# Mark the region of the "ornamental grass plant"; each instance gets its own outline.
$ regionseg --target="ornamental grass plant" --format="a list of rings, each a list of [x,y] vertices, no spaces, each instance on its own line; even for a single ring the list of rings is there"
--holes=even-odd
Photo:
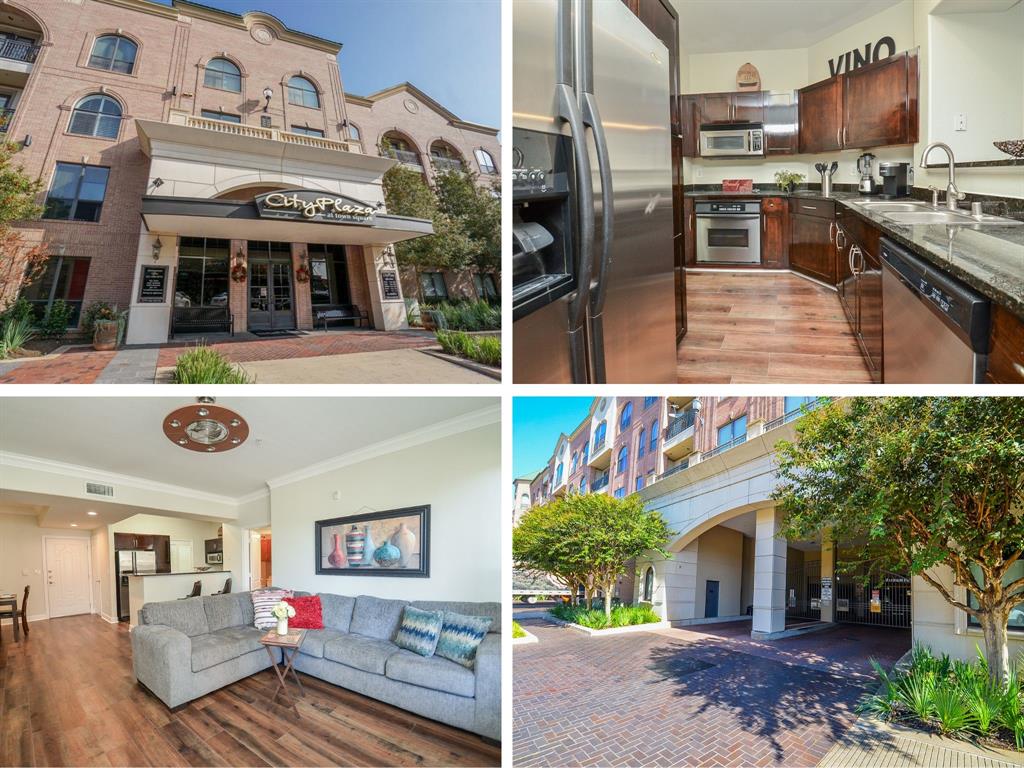
[[[197,345],[180,356],[177,360],[173,376],[174,383],[183,384],[246,384],[253,383],[252,379],[239,367],[226,360],[219,352],[205,345]]]
[[[612,608],[610,620],[602,609],[594,609],[579,605],[561,604],[549,609],[549,613],[561,620],[594,629],[604,629],[638,625],[650,623],[657,623],[662,620],[649,605],[620,605]]]

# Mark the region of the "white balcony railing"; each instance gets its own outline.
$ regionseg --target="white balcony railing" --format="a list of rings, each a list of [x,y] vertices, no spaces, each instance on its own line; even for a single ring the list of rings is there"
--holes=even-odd
[[[230,122],[191,115],[185,117],[185,126],[241,137],[264,139],[327,150],[362,153],[358,142],[348,142],[275,129]]]

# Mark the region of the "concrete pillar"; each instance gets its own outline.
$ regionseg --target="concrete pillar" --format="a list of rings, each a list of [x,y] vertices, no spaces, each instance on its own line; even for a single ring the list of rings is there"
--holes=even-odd
[[[821,566],[821,586],[822,598],[820,602],[820,618],[822,622],[831,623],[835,621],[835,552],[831,529],[826,529],[822,531]]]
[[[291,243],[291,251],[294,291],[293,295],[296,326],[299,330],[309,330],[313,328],[311,297],[311,281],[307,278],[304,283],[298,279],[300,267],[305,267],[307,275],[310,275],[310,267],[309,263],[307,245],[303,243]]]
[[[655,590],[653,602],[655,610],[667,621],[683,621],[695,618],[697,581],[698,540],[694,540],[691,544],[679,552],[673,554],[672,560],[655,560]]]
[[[248,295],[248,270],[243,280],[237,282],[230,274],[230,270],[240,264],[248,269],[247,258],[247,240],[231,240],[229,264],[229,304],[234,323],[234,332],[243,334],[247,329]]]
[[[369,312],[375,328],[383,330],[391,330],[408,329],[408,324],[405,304],[401,289],[401,284],[397,273],[398,269],[397,260],[391,247],[387,246],[364,246],[362,249],[366,278],[370,301]],[[385,299],[383,295],[381,275],[382,271],[394,272],[394,282],[398,287],[398,298]]]
[[[785,540],[776,536],[779,529],[779,522],[775,508],[757,509],[756,516],[752,637],[769,635],[785,630],[786,580],[786,558],[787,544]]]
[[[168,342],[175,287],[179,237],[169,234],[150,233],[143,230],[140,234],[138,250],[134,270],[129,317],[125,343],[130,345]],[[166,269],[164,300],[160,302],[139,302],[143,269],[147,266],[162,266]],[[159,239],[161,243],[159,259],[153,260],[154,243]]]

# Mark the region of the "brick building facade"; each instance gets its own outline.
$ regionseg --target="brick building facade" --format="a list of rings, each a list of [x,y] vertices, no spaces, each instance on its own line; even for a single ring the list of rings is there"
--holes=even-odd
[[[179,0],[168,6],[144,0],[6,0],[0,4],[0,97],[2,137],[20,147],[15,161],[44,182],[44,217],[20,226],[28,239],[47,242],[51,258],[46,274],[30,286],[8,286],[33,302],[41,315],[60,298],[72,307],[74,326],[80,311],[96,300],[131,308],[128,343],[161,342],[176,330],[217,330],[230,318],[236,331],[311,328],[318,312],[355,304],[365,311],[373,328],[407,328],[406,307],[391,243],[431,233],[430,223],[386,214],[380,178],[395,162],[350,136],[349,108],[336,58],[341,44],[290,29],[266,13],[238,15]]]

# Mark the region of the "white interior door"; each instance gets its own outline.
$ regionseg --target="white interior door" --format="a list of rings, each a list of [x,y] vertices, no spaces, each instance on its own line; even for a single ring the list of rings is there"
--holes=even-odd
[[[91,612],[90,581],[90,544],[88,539],[62,538],[46,538],[46,547],[47,590],[49,617],[54,618]]]
[[[252,531],[250,535],[249,562],[250,580],[250,589],[255,589],[262,586],[261,577],[261,535]]]
[[[194,570],[193,549],[193,542],[190,540],[171,540],[170,545],[171,572],[185,572]]]

